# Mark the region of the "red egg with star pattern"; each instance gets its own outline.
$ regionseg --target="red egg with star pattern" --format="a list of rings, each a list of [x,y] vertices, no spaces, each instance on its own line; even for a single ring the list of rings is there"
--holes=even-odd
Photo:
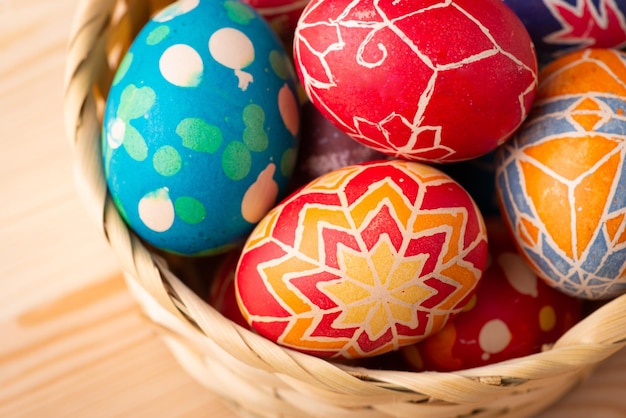
[[[517,250],[504,223],[500,218],[487,219],[490,257],[484,275],[472,300],[461,314],[446,325],[442,331],[417,344],[401,349],[400,353],[411,370],[452,371],[477,367],[537,353],[547,344],[552,344],[582,318],[582,300],[567,295],[549,286],[534,273]]]
[[[500,0],[460,0],[452,2],[412,1],[397,2],[387,1],[380,2],[337,0],[312,0],[303,11],[294,35],[294,55],[296,71],[307,95],[326,117],[356,140],[392,157],[425,162],[449,162],[467,160],[486,154],[508,139],[525,118],[533,100],[537,82],[537,60],[530,36],[519,18]]]
[[[487,253],[486,231],[481,213],[465,189],[443,172],[427,165],[403,160],[385,160],[346,166],[328,173],[307,184],[270,211],[248,238],[238,264],[235,281],[239,306],[248,322],[258,333],[283,346],[325,358],[362,358],[382,354],[416,342],[438,331],[468,303],[482,275]]]

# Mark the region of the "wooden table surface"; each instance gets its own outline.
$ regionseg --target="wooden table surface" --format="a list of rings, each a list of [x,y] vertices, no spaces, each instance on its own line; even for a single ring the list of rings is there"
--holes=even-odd
[[[181,369],[163,343],[145,323],[137,304],[126,288],[115,259],[84,209],[74,189],[71,150],[64,134],[62,100],[66,45],[77,0],[0,0],[0,140],[3,145],[0,152],[0,361],[0,417],[213,417],[232,418],[236,416]],[[626,416],[626,349],[602,364],[593,376],[551,409],[542,414],[540,418],[575,417],[617,418]]]

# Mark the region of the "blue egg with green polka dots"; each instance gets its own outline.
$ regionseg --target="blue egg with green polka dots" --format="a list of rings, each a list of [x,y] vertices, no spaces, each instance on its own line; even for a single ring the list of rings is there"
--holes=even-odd
[[[110,194],[120,214],[135,233],[153,246],[168,252],[190,256],[215,254],[225,251],[242,242],[252,229],[285,194],[295,163],[299,134],[300,121],[295,72],[282,43],[265,20],[241,0],[179,0],[155,15],[139,33],[118,67],[109,92],[103,118],[102,152],[105,174]]]

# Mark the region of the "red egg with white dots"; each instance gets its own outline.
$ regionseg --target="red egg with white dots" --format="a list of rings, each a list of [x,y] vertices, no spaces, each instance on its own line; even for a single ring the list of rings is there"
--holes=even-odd
[[[521,20],[500,0],[459,0],[452,2],[412,1],[312,0],[303,11],[294,35],[294,53],[295,65],[302,85],[308,96],[326,117],[356,140],[388,155],[414,161],[443,162],[467,160],[486,154],[508,139],[526,117],[533,100],[537,84],[537,60],[531,39]]]
[[[402,349],[401,354],[411,369],[416,370],[452,371],[482,366],[539,352],[544,345],[553,343],[564,333],[582,318],[582,301],[565,294],[549,286],[533,273],[523,258],[519,255],[500,219],[487,221],[490,253],[487,267],[472,301],[467,306],[465,310],[438,333],[419,343]]]

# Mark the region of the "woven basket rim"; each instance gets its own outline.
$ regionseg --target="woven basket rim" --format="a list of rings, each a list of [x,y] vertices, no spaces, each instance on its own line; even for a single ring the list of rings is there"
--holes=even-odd
[[[80,0],[69,39],[66,67],[64,106],[67,136],[73,148],[77,188],[87,210],[93,217],[118,259],[122,270],[146,295],[150,295],[160,314],[168,317],[167,324],[176,321],[172,334],[189,336],[195,340],[209,339],[223,350],[235,352],[247,366],[270,371],[287,379],[298,379],[309,385],[320,385],[325,390],[348,394],[354,392],[362,396],[397,396],[402,393],[423,396],[428,400],[441,399],[451,403],[472,403],[472,399],[495,398],[514,394],[519,387],[538,379],[549,379],[559,375],[585,375],[587,370],[626,346],[626,295],[615,298],[593,312],[563,335],[553,346],[539,353],[495,364],[453,372],[418,372],[368,369],[335,364],[279,346],[226,319],[205,301],[185,286],[128,228],[116,210],[108,194],[99,151],[101,136],[97,87],[112,77],[106,53],[107,42],[112,36],[112,26],[121,0]],[[131,15],[140,22],[155,11],[149,8],[154,2],[129,0],[125,16]],[[173,0],[162,0],[157,8]]]

